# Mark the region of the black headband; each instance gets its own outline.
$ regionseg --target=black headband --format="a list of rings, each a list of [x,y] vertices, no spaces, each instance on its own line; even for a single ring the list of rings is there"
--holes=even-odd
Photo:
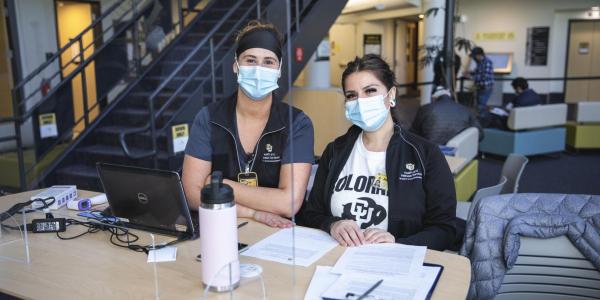
[[[259,29],[250,32],[243,37],[238,43],[236,51],[236,58],[247,49],[256,48],[261,48],[269,50],[275,53],[279,61],[281,61],[282,50],[281,49],[281,45],[275,33],[268,30]]]

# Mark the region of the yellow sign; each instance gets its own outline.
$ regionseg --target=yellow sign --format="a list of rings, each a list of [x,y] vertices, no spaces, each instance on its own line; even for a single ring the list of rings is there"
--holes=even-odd
[[[479,32],[475,33],[475,40],[482,41],[506,41],[510,40],[511,41],[515,39],[515,33],[513,32]]]
[[[41,114],[39,115],[39,119],[40,125],[47,125],[56,124],[56,117],[55,113],[48,113],[46,114]]]
[[[188,124],[178,124],[180,125],[176,125],[172,126],[172,133],[173,153],[176,153],[184,151],[188,141],[189,135],[189,131]]]
[[[188,129],[188,124],[179,124],[181,125],[176,125],[172,126],[172,132],[173,138],[187,137],[189,136]]]
[[[40,114],[39,116],[39,120],[40,136],[43,140],[43,138],[56,137],[58,136],[58,131],[56,121],[56,114],[54,113],[47,113],[45,114]]]

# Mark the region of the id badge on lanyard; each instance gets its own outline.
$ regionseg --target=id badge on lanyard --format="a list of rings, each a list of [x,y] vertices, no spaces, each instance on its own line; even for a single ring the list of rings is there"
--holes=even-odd
[[[258,187],[258,177],[256,172],[250,172],[250,168],[247,164],[245,171],[245,172],[238,173],[238,182],[244,184],[248,186]]]

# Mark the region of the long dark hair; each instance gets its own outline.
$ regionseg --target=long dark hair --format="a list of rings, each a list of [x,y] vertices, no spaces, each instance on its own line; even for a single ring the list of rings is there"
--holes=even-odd
[[[368,54],[360,58],[356,57],[353,61],[348,62],[347,66],[343,73],[342,78],[342,87],[345,92],[345,82],[347,77],[352,74],[358,72],[364,71],[368,71],[372,74],[380,81],[385,85],[388,90],[397,85],[394,72],[392,71],[390,67],[380,56],[373,54]]]

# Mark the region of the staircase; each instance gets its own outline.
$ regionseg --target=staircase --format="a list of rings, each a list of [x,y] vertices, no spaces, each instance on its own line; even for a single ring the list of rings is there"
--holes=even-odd
[[[235,33],[249,21],[257,17],[257,3],[261,8],[261,18],[271,21],[285,34],[285,5],[285,1],[220,0],[212,1],[180,35],[114,100],[103,110],[101,114],[59,158],[45,177],[41,185],[64,184],[75,184],[79,188],[98,191],[102,190],[96,170],[96,162],[107,162],[152,168],[181,170],[183,153],[173,153],[169,146],[171,142],[171,126],[179,124],[191,124],[196,113],[200,108],[233,92],[235,88],[235,78],[231,70],[234,56],[233,41]],[[292,43],[294,47],[302,47],[306,56],[302,62],[293,61],[292,78],[296,78],[310,56],[344,7],[347,0],[292,1]],[[287,92],[287,68],[283,68],[280,83],[282,92]],[[296,24],[296,17],[300,18]]]

